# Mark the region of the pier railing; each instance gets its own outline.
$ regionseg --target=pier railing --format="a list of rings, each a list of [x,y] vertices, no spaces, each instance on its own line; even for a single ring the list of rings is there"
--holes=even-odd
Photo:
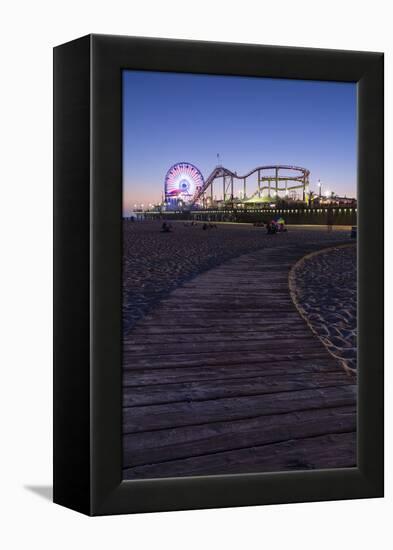
[[[146,219],[162,219],[208,221],[228,221],[244,223],[254,223],[268,221],[278,215],[282,216],[287,224],[295,224],[326,225],[328,220],[328,215],[329,209],[324,207],[312,208],[301,207],[299,208],[258,208],[236,209],[237,208],[193,210],[187,212],[177,211],[168,211],[164,212],[156,211],[139,212],[140,217]],[[356,225],[357,221],[357,208],[349,207],[333,207],[329,218],[333,225]]]

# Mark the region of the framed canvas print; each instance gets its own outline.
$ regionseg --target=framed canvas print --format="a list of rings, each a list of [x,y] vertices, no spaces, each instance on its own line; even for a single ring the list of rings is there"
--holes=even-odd
[[[54,502],[90,515],[95,515],[371,497],[383,496],[383,54],[377,53],[90,35],[54,48]]]

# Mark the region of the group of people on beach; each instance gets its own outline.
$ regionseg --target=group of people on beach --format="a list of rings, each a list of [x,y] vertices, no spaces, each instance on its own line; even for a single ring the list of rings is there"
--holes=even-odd
[[[270,221],[256,222],[254,224],[255,227],[265,227],[266,229],[267,234],[274,234],[283,232],[287,232],[287,228],[285,224],[285,220],[281,217],[280,218],[274,219]]]
[[[174,229],[171,223],[164,221],[161,227],[161,232],[170,232]],[[217,229],[217,225],[209,222],[208,223],[204,222],[202,226],[202,230],[215,229]],[[184,227],[193,226],[197,225],[197,223],[193,221],[189,223],[184,222],[183,225]]]
[[[274,234],[283,232],[287,232],[287,229],[285,225],[285,221],[281,218],[282,219],[277,221],[275,220],[270,221],[266,224],[267,234]]]
[[[256,227],[265,227],[267,234],[274,234],[278,233],[287,232],[285,221],[282,217],[278,217],[269,221],[255,222],[253,225]],[[333,214],[331,210],[329,210],[327,216],[327,227],[328,231],[332,231],[333,225]],[[161,228],[161,232],[171,232],[173,228],[172,224],[166,221],[164,221]],[[217,225],[210,222],[205,222],[202,226],[203,230],[213,229],[217,229]],[[193,221],[189,223],[184,222],[183,225],[186,226],[193,226],[198,224]],[[134,221],[133,216],[130,221]]]
[[[278,219],[274,219],[268,222],[269,221],[258,222],[254,223],[254,226],[259,227],[266,227],[267,234],[273,234],[287,231],[283,218]],[[161,227],[161,232],[167,233],[172,231],[173,227],[171,223],[164,221]],[[210,222],[205,222],[202,226],[202,230],[217,229],[217,225]],[[185,223],[182,225],[186,226],[191,226],[198,225],[194,222],[189,223],[191,224]]]

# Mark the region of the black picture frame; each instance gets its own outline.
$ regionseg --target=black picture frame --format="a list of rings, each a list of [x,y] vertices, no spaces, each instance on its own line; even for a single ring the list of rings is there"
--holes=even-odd
[[[377,497],[383,496],[383,136],[383,54],[376,53],[99,35],[89,35],[54,48],[54,502],[89,515],[96,515]],[[121,477],[122,444],[121,379],[122,151],[122,69],[356,82],[358,91],[358,227],[359,305],[358,448],[358,468],[123,481]],[[370,232],[368,220],[379,219]]]

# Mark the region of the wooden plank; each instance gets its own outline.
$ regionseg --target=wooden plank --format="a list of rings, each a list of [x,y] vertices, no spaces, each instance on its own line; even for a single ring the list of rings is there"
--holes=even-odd
[[[158,384],[148,387],[142,386],[129,388],[125,388],[123,394],[123,406],[128,407],[170,403],[186,401],[186,402],[219,399],[226,397],[235,397],[260,395],[282,391],[287,391],[348,385],[348,375],[343,371],[336,371],[330,372],[299,374],[290,373],[279,377],[266,376],[262,377],[258,376],[239,379],[228,379],[224,377],[212,384],[211,380],[205,381],[185,382],[174,384]]]
[[[171,460],[182,459],[231,450],[237,450],[260,445],[282,442],[292,439],[302,439],[330,433],[338,433],[356,431],[356,407],[352,406],[333,408],[301,411],[296,413],[257,417],[250,419],[216,423],[198,426],[174,428],[158,432],[144,432],[125,435],[123,446],[123,462],[125,468]]]
[[[272,363],[278,361],[291,361],[295,364],[299,361],[307,359],[325,359],[327,364],[334,359],[327,354],[327,350],[320,348],[316,350],[304,350],[297,353],[288,353],[288,349],[280,350],[281,354],[274,350],[269,352],[262,350],[256,352],[244,351],[240,354],[211,351],[206,353],[182,354],[154,354],[147,356],[143,354],[135,354],[131,352],[124,352],[123,357],[123,369],[158,368],[181,367],[214,366],[236,364],[246,364],[252,361]]]
[[[264,322],[256,322],[252,324],[247,321],[241,323],[237,322],[234,328],[233,321],[226,319],[219,323],[213,322],[205,322],[201,320],[192,323],[187,316],[189,322],[182,324],[181,336],[188,334],[212,334],[227,335],[236,334],[239,332],[253,334],[263,332],[267,334],[276,331],[281,331],[285,330],[294,331],[305,330],[299,323],[298,315],[294,320],[278,321],[274,318],[270,320],[268,325]],[[134,329],[127,340],[131,341],[137,337],[143,337],[149,335],[173,335],[173,327],[169,322],[155,323],[149,322],[145,324],[139,323]]]
[[[170,343],[138,345],[139,344],[126,343],[124,346],[124,353],[129,352],[146,357],[150,355],[163,357],[166,353],[172,355],[175,348],[178,355],[182,353],[187,355],[195,353],[199,354],[206,353],[232,352],[241,353],[244,351],[254,351],[282,353],[286,351],[289,347],[294,351],[302,351],[306,346],[315,350],[321,350],[321,343],[310,334],[295,338],[283,338],[277,341],[270,339],[262,343],[253,339],[245,340],[223,342],[218,337],[216,341],[178,342],[175,346]]]
[[[274,377],[278,379],[282,376],[286,376],[290,372],[293,377],[299,374],[320,372],[321,373],[338,373],[336,361],[332,360],[321,359],[305,360],[304,359],[293,365],[292,361],[284,361],[266,362],[256,361],[249,364],[238,363],[214,366],[182,367],[171,366],[168,368],[156,368],[150,367],[139,369],[128,369],[123,371],[123,387],[158,384],[167,384],[208,380],[215,385],[216,381],[237,379],[238,380],[245,378],[256,376],[261,377]]]
[[[216,311],[209,312],[208,317],[199,311],[195,312],[189,308],[185,312],[185,308],[177,313],[176,320],[177,324],[188,323],[193,325],[195,323],[202,323],[204,327],[207,321],[213,323],[217,321],[224,323],[230,323],[233,327],[235,319],[237,324],[248,324],[251,322],[270,324],[272,322],[282,322],[283,319],[290,318],[292,319],[300,317],[297,311],[290,305],[286,308],[280,308],[279,312],[275,307],[269,307],[269,304],[265,304],[255,311],[243,312],[237,310],[235,316],[233,309],[230,316],[223,313],[224,308],[220,308]],[[166,311],[159,309],[153,317],[150,313],[143,320],[153,322],[153,324],[160,324],[167,326],[173,323],[173,318],[169,318]],[[268,317],[269,323],[265,323]],[[268,315],[270,313],[273,315]]]
[[[264,343],[268,340],[292,339],[304,336],[304,330],[301,326],[294,329],[289,329],[281,331],[243,331],[239,330],[236,332],[218,334],[211,331],[200,333],[186,333],[174,334],[173,332],[168,334],[133,334],[127,340],[127,345],[126,349],[131,349],[131,346],[144,346],[185,343],[188,344],[194,344],[211,342],[216,343],[219,337],[220,342],[235,342],[250,341],[257,342],[261,341]],[[311,337],[307,339],[314,341],[315,339]]]
[[[258,472],[284,471],[352,467],[356,467],[356,435],[354,431],[349,433],[332,434],[302,439],[296,439],[274,444],[255,446],[251,446],[245,449],[205,455],[203,456],[165,462],[124,469],[123,474],[124,479],[137,479],[161,477],[179,477],[188,476],[230,474]]]
[[[134,407],[124,407],[123,412],[123,434],[147,430],[156,430],[170,427],[215,422],[220,421],[291,412],[300,410],[324,408],[337,406],[353,405],[356,401],[356,385],[352,385],[295,391],[280,392],[264,395],[218,399],[203,401],[196,401]]]

